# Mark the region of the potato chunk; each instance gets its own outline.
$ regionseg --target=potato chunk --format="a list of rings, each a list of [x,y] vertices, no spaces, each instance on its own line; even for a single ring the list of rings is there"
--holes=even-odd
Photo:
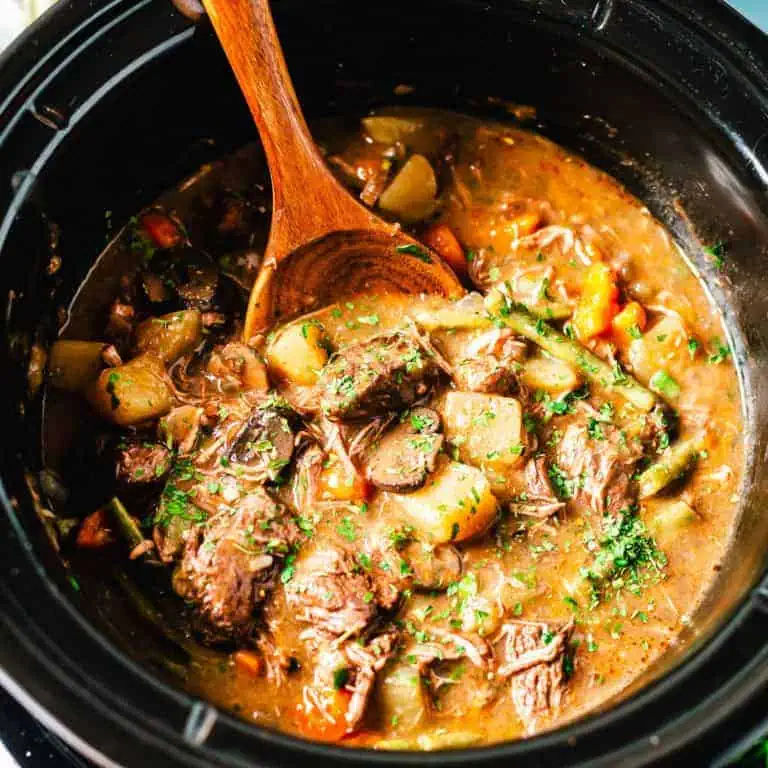
[[[423,155],[415,154],[408,159],[391,183],[379,198],[378,205],[384,211],[400,218],[407,223],[413,223],[429,216],[436,208],[437,179],[431,164]]]
[[[448,440],[458,447],[461,460],[477,466],[489,467],[500,473],[518,466],[522,463],[527,441],[527,434],[523,426],[522,411],[520,403],[515,398],[477,393],[459,392],[449,392],[445,399],[442,415]]]
[[[429,714],[429,701],[418,670],[415,666],[402,662],[396,662],[387,668],[379,678],[377,689],[378,709],[381,714],[382,721],[388,725],[394,721],[407,729],[420,724],[426,720]]]
[[[522,376],[523,383],[532,390],[541,390],[554,396],[558,396],[577,389],[581,384],[581,379],[578,373],[567,363],[540,354],[529,359],[524,365]]]
[[[484,474],[475,467],[445,459],[431,476],[424,487],[415,492],[397,497],[410,524],[427,540],[433,544],[466,540],[484,531],[496,519],[497,501]]]
[[[416,117],[386,116],[373,116],[361,119],[362,125],[365,131],[374,141],[387,144],[405,141],[408,137],[424,128],[424,120]]]
[[[106,419],[120,426],[131,426],[157,418],[167,413],[173,405],[173,398],[165,377],[164,363],[152,354],[143,354],[123,365],[102,371],[97,380],[88,391],[88,399],[95,409]]]
[[[685,501],[681,499],[652,499],[645,502],[647,526],[662,547],[675,540],[684,528],[696,521],[697,517],[695,510]]]
[[[644,333],[642,337],[633,341],[629,348],[629,360],[636,376],[642,383],[649,383],[657,371],[664,369],[673,379],[680,381],[691,364],[687,346],[688,335],[684,326],[680,319],[674,316],[666,316]]]
[[[102,342],[67,340],[58,340],[51,345],[48,363],[48,378],[51,385],[59,389],[71,392],[80,392],[95,380],[104,366],[102,358],[102,352],[106,345]]]
[[[184,354],[191,351],[199,344],[202,337],[202,322],[201,313],[196,310],[185,310],[171,313],[158,317],[152,317],[139,324],[136,330],[136,352],[155,355],[168,364],[174,361]]]
[[[328,353],[324,345],[325,335],[323,327],[316,323],[298,321],[283,328],[269,346],[266,356],[270,370],[278,377],[298,385],[311,385],[316,384],[320,371],[328,360]]]

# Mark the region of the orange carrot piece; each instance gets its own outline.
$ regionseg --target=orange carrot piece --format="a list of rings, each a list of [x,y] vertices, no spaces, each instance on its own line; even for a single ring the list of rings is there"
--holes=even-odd
[[[173,247],[179,244],[184,237],[178,226],[170,217],[159,211],[148,211],[139,218],[142,226],[157,247],[164,249]]]
[[[468,272],[468,265],[464,250],[453,231],[446,224],[434,224],[425,230],[422,236],[423,242],[434,251],[460,276],[465,276]]]
[[[612,319],[612,329],[614,338],[619,346],[627,346],[631,343],[633,339],[638,337],[646,327],[647,321],[647,315],[642,305],[637,302],[633,301],[626,304],[618,314]]]
[[[580,340],[585,341],[601,334],[609,329],[612,320],[619,310],[618,300],[619,292],[614,273],[606,263],[596,262],[591,265],[587,272],[580,299],[573,316],[573,325]]]
[[[110,544],[114,541],[112,534],[106,509],[100,508],[95,512],[88,516],[82,521],[77,537],[76,542],[78,547],[90,549],[97,549],[102,548]]]

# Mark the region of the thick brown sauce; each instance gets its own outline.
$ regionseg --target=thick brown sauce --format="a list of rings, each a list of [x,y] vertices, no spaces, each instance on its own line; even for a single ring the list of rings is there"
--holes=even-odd
[[[444,185],[437,220],[452,227],[464,247],[494,265],[515,249],[517,215],[538,210],[550,225],[566,226],[597,248],[620,273],[626,295],[642,302],[650,315],[644,338],[657,337],[642,360],[619,353],[625,367],[647,385],[650,372],[662,366],[679,383],[680,440],[706,429],[706,450],[685,482],[664,498],[685,500],[695,512],[695,519],[672,531],[657,530],[657,539],[669,562],[660,572],[646,579],[638,595],[620,587],[592,610],[577,588],[580,568],[590,566],[592,557],[583,544],[590,522],[584,510],[570,502],[567,513],[547,522],[508,520],[490,534],[462,545],[464,572],[474,574],[480,593],[501,589],[508,617],[555,622],[577,621],[571,640],[573,667],[560,708],[539,716],[531,732],[549,729],[604,705],[616,697],[675,643],[710,586],[735,523],[743,459],[742,426],[737,374],[729,360],[717,361],[717,339],[725,339],[720,317],[666,230],[617,182],[542,137],[517,129],[439,113],[408,113],[423,126],[403,141],[408,148],[430,156],[451,136],[455,166]],[[451,664],[443,672],[448,682],[437,689],[431,714],[417,723],[376,711],[376,693],[363,730],[344,738],[343,745],[374,745],[382,739],[409,739],[410,748],[428,747],[433,743],[412,741],[420,734],[454,734],[436,742],[445,746],[498,742],[527,735],[508,691],[487,701],[488,675],[465,660]],[[202,654],[190,663],[186,684],[189,690],[258,723],[300,734],[295,715],[304,687],[312,680],[313,660],[283,606],[283,586],[279,585],[266,613],[274,617],[286,616],[279,638],[302,665],[279,685],[248,674],[223,655]],[[336,349],[400,324],[404,315],[433,305],[434,301],[390,296],[357,296],[317,314]],[[557,299],[572,303],[579,296],[587,266],[583,260],[556,242],[516,249],[515,265],[539,281],[546,276]],[[350,136],[330,131],[324,142],[331,153],[338,153],[353,167],[379,164],[385,146],[362,135]],[[432,618],[451,611],[451,598],[437,594],[415,594],[404,602],[397,619],[422,627],[450,625]],[[399,518],[398,504],[390,495],[379,491],[353,521],[362,542],[368,532]],[[350,511],[329,506],[316,515],[315,543],[326,538],[348,547],[337,531]],[[467,344],[469,332],[439,331],[434,338],[449,359]],[[559,416],[540,430],[540,443],[553,443],[576,416]],[[683,345],[666,346],[669,317],[684,329]],[[499,497],[514,495],[516,479],[492,481]],[[640,505],[640,517],[649,521],[655,511],[653,502]],[[622,400],[614,394],[597,399],[610,401],[620,411]],[[195,185],[184,190],[185,199],[195,199]],[[697,339],[700,348],[691,351],[686,340]],[[433,402],[439,407],[445,392],[439,392]],[[661,334],[653,328],[668,318]]]

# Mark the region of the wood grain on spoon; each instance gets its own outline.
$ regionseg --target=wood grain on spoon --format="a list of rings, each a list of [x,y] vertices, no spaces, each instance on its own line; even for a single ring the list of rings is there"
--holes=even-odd
[[[262,268],[252,289],[244,330],[245,341],[267,326],[275,316],[293,315],[320,305],[338,295],[360,288],[459,295],[463,291],[454,273],[434,253],[407,254],[397,248],[416,243],[396,226],[381,220],[350,195],[327,168],[312,139],[302,113],[282,53],[267,0],[203,0],[207,13],[224,49],[257,125],[271,174],[273,198],[271,231]]]

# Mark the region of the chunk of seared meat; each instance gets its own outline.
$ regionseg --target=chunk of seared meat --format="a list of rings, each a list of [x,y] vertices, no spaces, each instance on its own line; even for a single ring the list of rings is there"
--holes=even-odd
[[[518,374],[521,369],[521,364],[528,352],[527,341],[514,336],[509,329],[495,329],[482,334],[468,346],[466,357],[458,362],[454,370],[454,377],[460,390],[505,395],[517,392],[520,387]]]
[[[558,499],[552,487],[549,475],[547,458],[543,455],[538,455],[528,460],[524,472],[526,487],[525,492],[517,497],[510,505],[510,511],[516,514],[543,519],[550,517],[565,508],[566,503]]]
[[[323,413],[332,420],[355,419],[407,408],[426,395],[438,380],[440,369],[432,354],[422,347],[415,338],[405,333],[395,332],[350,345],[336,354],[322,370],[318,384],[321,395],[320,403]]]
[[[247,469],[252,479],[255,474],[274,481],[290,461],[293,455],[295,442],[294,427],[299,425],[298,417],[291,409],[276,407],[257,407],[239,431],[228,457],[229,462]]]
[[[572,621],[558,628],[545,622],[510,622],[502,627],[497,645],[497,658],[501,661],[496,673],[499,679],[511,678],[511,694],[518,714],[529,733],[535,731],[537,717],[550,713],[559,707],[567,681],[564,666],[568,649],[568,644],[573,628]]]
[[[444,437],[439,432],[441,427],[440,416],[436,411],[428,408],[416,408],[406,415],[405,419],[383,434],[369,452],[366,464],[366,477],[373,485],[384,490],[402,493],[413,491],[423,486],[429,473],[434,471],[438,455],[443,445]]]
[[[574,500],[587,505],[598,516],[608,515],[615,516],[631,507],[636,502],[636,495],[630,481],[636,464],[642,453],[641,448],[633,441],[627,441],[619,430],[608,424],[600,424],[600,439],[592,437],[587,426],[579,423],[572,423],[566,429],[557,447],[556,462],[550,469],[550,476],[559,477],[561,486],[566,484]]]
[[[118,483],[126,487],[149,486],[162,482],[167,475],[171,467],[171,453],[167,447],[158,443],[135,440],[129,440],[120,442],[117,448],[116,465],[116,476]]]
[[[199,533],[187,537],[185,547],[173,577],[174,590],[184,599],[194,604],[209,638],[213,640],[229,639],[241,641],[252,635],[256,611],[269,596],[285,557],[300,540],[301,534],[288,510],[272,498],[263,488],[257,487],[229,510],[218,513],[197,529]]]
[[[399,592],[394,582],[380,569],[373,568],[366,570],[356,561],[352,554],[331,545],[319,545],[311,551],[304,551],[296,562],[294,576],[285,586],[286,601],[296,619],[311,626],[317,635],[332,637],[358,637],[374,620],[381,610],[391,610],[398,602]]]
[[[180,308],[196,309],[202,312],[208,312],[218,309],[222,303],[220,293],[220,278],[217,268],[209,255],[186,245],[180,245],[157,253],[140,275],[140,282],[145,300],[148,302],[153,314],[158,314]]]

